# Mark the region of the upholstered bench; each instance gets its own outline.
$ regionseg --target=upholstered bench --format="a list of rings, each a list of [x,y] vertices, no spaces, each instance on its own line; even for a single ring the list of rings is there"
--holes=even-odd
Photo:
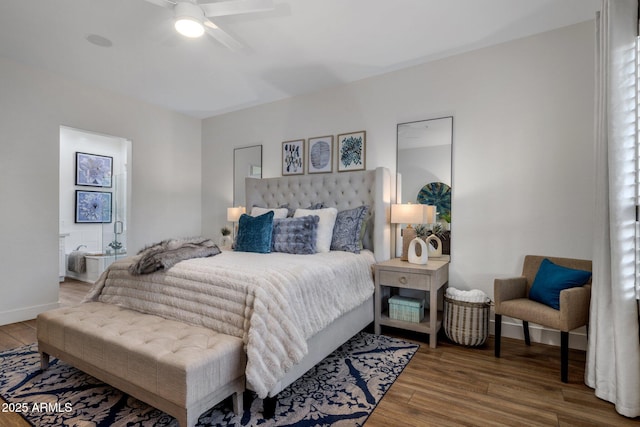
[[[187,324],[99,302],[88,302],[73,307],[57,309],[40,314],[37,318],[37,334],[42,370],[48,367],[50,354],[132,396],[137,398],[177,418],[181,427],[193,427],[202,413],[232,394],[235,414],[242,413],[242,396],[245,386],[244,374],[246,359],[241,339],[216,332],[206,328]]]

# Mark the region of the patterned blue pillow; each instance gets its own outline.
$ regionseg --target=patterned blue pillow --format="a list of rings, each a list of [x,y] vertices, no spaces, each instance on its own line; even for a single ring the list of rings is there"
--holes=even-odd
[[[334,227],[331,245],[331,250],[346,251],[358,254],[361,248],[361,242],[362,236],[361,231],[368,212],[369,206],[363,205],[357,208],[338,212]]]
[[[273,222],[274,212],[270,211],[262,215],[254,217],[243,213],[239,219],[238,232],[235,247],[235,251],[248,252],[267,253],[271,252]]]
[[[276,219],[273,221],[272,248],[272,252],[282,252],[294,254],[312,254],[316,253],[316,249],[317,233],[319,221],[319,216],[315,215],[310,215],[301,217],[293,218]]]

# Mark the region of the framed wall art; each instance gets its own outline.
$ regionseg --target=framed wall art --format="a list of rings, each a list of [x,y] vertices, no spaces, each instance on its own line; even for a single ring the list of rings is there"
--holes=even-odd
[[[327,173],[333,171],[333,136],[325,136],[321,137],[308,138],[307,170],[309,174],[316,173]]]
[[[112,192],[91,191],[76,190],[75,207],[75,223],[111,223],[112,219]]]
[[[359,131],[350,133],[338,135],[337,149],[338,163],[338,172],[364,170],[366,167],[366,131]]]
[[[76,152],[76,180],[75,184],[79,186],[90,186],[112,188],[113,157],[86,153]]]
[[[282,175],[295,175],[304,174],[304,146],[305,140],[303,139],[298,140],[286,141],[282,143]]]

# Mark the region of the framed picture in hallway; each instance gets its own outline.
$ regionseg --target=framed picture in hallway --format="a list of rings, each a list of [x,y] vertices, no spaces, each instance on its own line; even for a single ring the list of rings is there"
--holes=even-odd
[[[76,179],[75,184],[79,186],[87,186],[112,188],[113,158],[109,156],[105,156],[80,152],[76,152]]]
[[[75,223],[111,223],[112,219],[112,193],[108,192],[92,191],[76,190],[75,207]]]

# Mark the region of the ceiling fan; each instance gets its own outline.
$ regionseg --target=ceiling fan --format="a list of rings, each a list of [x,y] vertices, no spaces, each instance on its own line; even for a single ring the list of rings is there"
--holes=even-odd
[[[150,3],[173,10],[175,18],[175,28],[181,34],[187,37],[196,38],[202,36],[205,32],[232,51],[242,48],[242,44],[236,40],[216,25],[210,18],[240,14],[268,11],[274,9],[273,0],[228,0],[199,4],[197,0],[145,0]]]

